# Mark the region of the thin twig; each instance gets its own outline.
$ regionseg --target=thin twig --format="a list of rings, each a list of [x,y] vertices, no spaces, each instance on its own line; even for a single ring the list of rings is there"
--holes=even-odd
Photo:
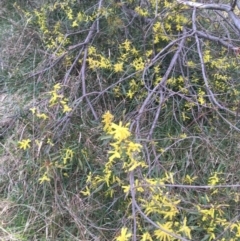
[[[139,123],[140,119],[146,108],[146,107],[148,104],[153,95],[156,91],[161,89],[161,87],[164,87],[169,76],[174,66],[175,65],[179,55],[184,45],[185,40],[187,36],[186,33],[185,29],[183,32],[183,36],[178,46],[178,49],[174,55],[167,70],[165,74],[162,78],[160,82],[153,88],[152,92],[150,92],[144,101],[139,110],[139,114],[136,119],[137,120],[133,121],[131,126],[130,129],[132,129],[135,124],[136,126],[136,132],[139,132]]]

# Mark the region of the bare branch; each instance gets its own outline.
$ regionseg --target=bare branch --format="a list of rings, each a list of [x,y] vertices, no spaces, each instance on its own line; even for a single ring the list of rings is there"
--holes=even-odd
[[[224,11],[228,13],[228,15],[233,22],[236,28],[240,31],[240,20],[234,12],[233,13],[232,6],[224,4],[206,4],[189,1],[179,0],[177,0],[177,2],[188,6],[200,9],[206,9],[215,10]]]
[[[137,210],[140,215],[149,223],[151,224],[156,228],[179,240],[184,241],[191,241],[187,239],[183,237],[182,237],[177,234],[170,232],[164,228],[160,226],[153,221],[143,212],[141,208],[138,204],[135,197],[135,191],[134,176],[134,172],[131,172],[129,175],[129,181],[131,189],[130,188],[132,198],[131,203],[132,201],[132,205],[134,209],[135,210]],[[136,237],[135,235],[133,240],[136,241]],[[134,211],[133,215],[134,213],[137,211]]]
[[[132,128],[135,123],[136,125],[136,130],[138,133],[139,129],[139,122],[141,117],[145,110],[145,109],[149,102],[155,92],[161,88],[161,86],[164,86],[174,66],[175,65],[179,55],[184,45],[185,40],[187,36],[185,28],[183,32],[183,37],[180,43],[179,44],[178,49],[174,55],[166,72],[159,84],[154,87],[151,93],[149,93],[147,97],[144,101],[139,111],[139,114],[135,121],[132,123],[131,128]]]
[[[81,71],[79,77],[82,83],[82,95],[85,96],[87,92],[86,91],[86,79],[85,75],[86,71],[86,63],[87,59],[88,49],[86,48],[84,53],[84,57],[83,59]],[[87,95],[86,98],[86,99],[89,106],[96,121],[97,119],[98,121],[98,117]]]
[[[228,14],[231,19],[233,22],[236,28],[240,31],[240,19],[236,16],[238,15],[234,15],[236,14],[232,11],[228,11]]]
[[[195,34],[199,35],[197,36],[203,38],[213,41],[214,41],[229,49],[230,49],[234,50],[235,46],[228,42],[223,40],[224,39],[208,34],[209,33],[205,33],[202,31],[197,31],[196,29]]]
[[[160,93],[160,101],[156,112],[155,117],[150,130],[148,135],[147,140],[150,140],[152,137],[152,135],[158,120],[162,107],[162,105],[164,102],[164,94],[162,90]]]
[[[177,0],[177,2],[188,6],[197,8],[202,9],[208,9],[224,11],[228,12],[231,11],[231,6],[230,6],[226,4],[208,4],[195,2],[182,0]]]
[[[196,40],[198,53],[200,60],[202,72],[203,79],[206,87],[207,93],[208,91],[209,98],[213,105],[216,105],[216,107],[226,111],[229,113],[233,114],[231,115],[236,115],[236,113],[235,112],[228,109],[220,104],[216,99],[213,92],[212,92],[208,82],[208,80],[206,72],[205,66],[201,49],[200,44],[200,42],[197,34],[195,34],[195,38]],[[196,31],[196,22],[195,24],[196,16],[196,8],[194,8],[192,18],[193,30]]]

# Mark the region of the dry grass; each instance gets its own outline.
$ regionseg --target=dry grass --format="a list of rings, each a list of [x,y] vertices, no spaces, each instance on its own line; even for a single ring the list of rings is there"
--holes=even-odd
[[[85,47],[66,52],[75,57],[80,53],[81,61],[66,67],[62,58],[57,59],[45,49],[36,25],[28,25],[21,11],[6,0],[1,2],[2,8],[0,12],[0,83],[1,87],[0,100],[0,240],[7,241],[21,240],[52,241],[78,240],[87,241],[105,241],[113,240],[124,225],[131,227],[134,218],[147,230],[153,229],[145,217],[134,216],[125,193],[118,184],[108,187],[102,183],[87,197],[81,193],[86,187],[86,179],[89,172],[101,176],[108,159],[109,143],[109,137],[102,132],[101,117],[106,110],[110,110],[115,116],[114,123],[131,122],[132,137],[137,139],[143,146],[142,158],[149,165],[147,171],[137,170],[136,175],[141,182],[146,177],[159,179],[169,172],[174,173],[174,181],[181,184],[185,174],[198,177],[195,185],[206,185],[209,176],[216,171],[221,173],[222,184],[239,184],[239,134],[220,118],[219,114],[224,115],[233,125],[237,122],[232,116],[207,104],[201,105],[197,102],[197,89],[201,82],[194,84],[190,82],[185,85],[193,92],[185,96],[178,87],[168,85],[163,88],[159,85],[155,95],[151,88],[154,77],[153,69],[149,68],[149,78],[132,99],[127,98],[125,93],[116,97],[113,90],[117,83],[121,86],[120,91],[127,92],[131,78],[138,80],[142,78],[142,74],[131,72],[131,57],[126,72],[119,74],[103,69],[96,71],[90,68],[84,56]],[[119,57],[116,47],[123,35],[116,37],[118,32],[114,29],[104,28],[101,34],[96,33],[88,44],[99,45],[101,56],[112,56],[113,61]],[[181,213],[197,213],[192,204],[199,204],[210,193],[208,189],[200,189],[192,190],[169,187],[169,194],[181,198]],[[61,113],[61,105],[49,106],[50,91],[55,83],[62,84],[61,94],[67,97],[73,110],[69,115]],[[236,187],[234,194],[230,189],[224,189],[225,193],[214,196],[219,203],[229,203],[228,219],[238,217],[236,203],[232,196],[239,192]],[[141,35],[136,31],[142,28],[145,23],[138,19],[133,18],[129,29],[137,48],[142,52]],[[74,152],[74,158],[65,170],[49,165],[62,159],[62,151],[70,147]],[[49,117],[46,121],[34,117],[28,109],[34,106]],[[128,175],[122,172],[120,160],[113,169],[123,182],[128,183]],[[166,52],[159,58],[159,62],[166,62],[164,72],[171,61],[172,51],[169,47],[170,54]],[[31,149],[19,150],[18,141],[31,138]],[[40,184],[39,182],[44,170],[49,168],[51,181]],[[72,38],[75,45],[88,38],[85,32]],[[151,195],[150,190],[142,194],[138,193],[139,197],[144,196],[147,200]],[[196,105],[189,111],[186,107],[187,100]],[[121,15],[123,24],[127,17],[132,16],[131,12]],[[105,194],[111,189],[116,190],[112,198]],[[48,137],[55,143],[53,147],[47,144]],[[105,41],[114,33],[115,41]],[[31,1],[30,7],[42,4]],[[196,226],[197,218],[193,217],[192,226]],[[172,70],[173,77],[180,69],[178,65],[177,71]],[[186,120],[181,116],[184,111],[187,115]],[[14,10],[15,14],[8,15],[9,10]],[[158,221],[156,216],[146,217]],[[120,30],[128,34],[126,30],[119,27]],[[64,25],[70,24],[65,19]],[[86,24],[88,31],[91,26]],[[89,1],[83,1],[87,6]],[[86,67],[82,68],[85,60]],[[71,67],[71,74],[67,74]],[[117,5],[116,12],[120,11]],[[41,145],[36,144],[36,139]],[[159,88],[162,92],[160,96]]]

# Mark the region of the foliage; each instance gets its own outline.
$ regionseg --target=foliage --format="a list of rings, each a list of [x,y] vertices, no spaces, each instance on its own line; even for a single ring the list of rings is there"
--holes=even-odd
[[[215,3],[210,4],[205,1],[159,0],[93,1],[66,0],[62,1],[31,1],[27,4],[20,0],[12,1],[2,0],[1,19],[0,83],[7,95],[14,93],[19,97],[11,99],[13,107],[8,113],[0,107],[1,115],[9,121],[0,122],[3,127],[0,151],[3,157],[0,162],[0,197],[3,203],[0,207],[1,214],[7,218],[0,227],[0,235],[6,240],[139,240],[143,241],[160,240],[239,240],[240,228],[238,209],[239,201],[239,118],[240,87],[238,79],[239,37],[239,27],[236,19],[240,8],[239,1]],[[10,25],[12,30],[5,31]]]

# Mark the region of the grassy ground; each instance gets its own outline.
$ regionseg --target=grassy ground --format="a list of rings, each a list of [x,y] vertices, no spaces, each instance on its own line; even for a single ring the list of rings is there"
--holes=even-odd
[[[164,96],[156,95],[146,103],[156,75],[165,73],[173,55],[171,51],[165,57],[159,73],[149,69],[149,83],[141,84],[142,73],[133,70],[133,62],[138,67],[141,56],[146,39],[142,39],[142,30],[146,31],[145,22],[138,18],[134,19],[128,30],[123,27],[128,15],[120,12],[120,5],[112,1],[110,10],[105,13],[103,8],[103,20],[95,24],[102,32],[91,37],[92,21],[81,21],[80,35],[72,26],[71,13],[77,11],[76,5],[71,5],[71,1],[66,1],[66,9],[57,12],[43,5],[49,1],[36,2],[31,0],[27,6],[24,1],[2,1],[0,13],[0,240],[6,241],[19,240],[57,241],[72,240],[129,240],[131,235],[138,240],[236,240],[240,237],[239,208],[239,132],[223,120],[226,119],[237,126],[237,118],[223,111],[206,104],[199,104],[198,90],[202,80],[190,86],[192,93],[184,95],[176,85],[166,87]],[[58,46],[59,53],[49,47],[50,35],[44,35],[44,22],[47,15],[54,39],[60,37],[64,44]],[[124,34],[140,42],[132,46],[140,49],[129,57],[124,51],[128,43],[123,39]],[[81,6],[89,17],[97,5],[84,0]],[[97,46],[97,50],[78,49],[76,45],[90,38],[89,46]],[[122,66],[114,65],[125,57],[125,71],[116,71]],[[72,42],[65,45],[63,40],[68,34]],[[91,58],[95,58],[98,68],[92,68]],[[54,28],[67,33],[63,36],[54,32]],[[107,68],[107,64],[114,66],[114,71]],[[178,75],[175,80],[179,84],[182,80]],[[84,63],[85,53],[90,59]],[[195,68],[192,78],[199,73]],[[178,237],[168,236],[163,230]],[[163,41],[158,45],[160,49],[164,47]],[[191,109],[186,103],[195,104]],[[105,115],[109,109],[113,115]],[[139,113],[146,102],[145,110]],[[107,63],[108,58],[114,63]],[[61,28],[56,24],[62,22]]]

